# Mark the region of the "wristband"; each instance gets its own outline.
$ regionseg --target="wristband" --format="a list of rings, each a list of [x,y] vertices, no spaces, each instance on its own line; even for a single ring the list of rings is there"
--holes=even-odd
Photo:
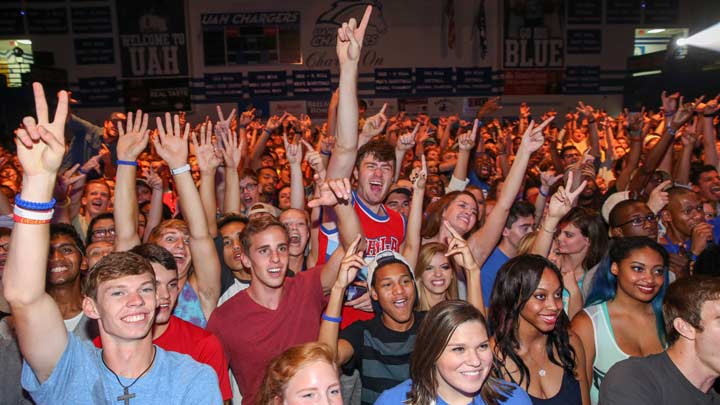
[[[82,174],[83,175],[87,175],[88,173],[87,171],[83,170],[83,169],[81,166],[79,169],[78,167],[78,172]]]
[[[596,123],[596,120],[594,119],[590,120],[587,120],[587,123],[590,124]]]
[[[342,317],[333,317],[326,315],[328,314],[323,313],[322,315],[322,319],[330,322],[337,323],[341,323],[342,319]]]
[[[189,164],[185,164],[185,165],[179,167],[171,170],[172,175],[178,175],[183,173],[188,172],[192,169],[191,168]]]
[[[320,154],[327,156],[331,156],[331,152],[322,151],[321,149]]]
[[[28,210],[39,211],[43,211],[52,210],[56,203],[56,199],[52,197],[51,201],[44,203],[28,201],[21,199],[20,195],[15,196],[15,206]]]
[[[26,210],[20,207],[15,206],[13,212],[15,218],[19,218],[27,220],[40,221],[51,221],[53,217],[54,210],[44,211],[36,211]],[[21,222],[16,219],[15,222]]]
[[[711,118],[717,115],[717,113],[711,113],[709,114],[703,114],[704,118],[705,117]]]
[[[538,189],[540,195],[546,198],[548,197],[549,193],[550,192],[546,193],[543,193],[541,188]]]
[[[674,115],[675,113],[676,112],[668,113],[667,112],[665,113],[664,114],[665,117],[670,117]]]
[[[672,128],[673,127],[668,126],[667,128],[667,132],[672,136],[674,137],[676,134],[677,130]]]
[[[137,161],[131,161],[121,160],[117,160],[117,164],[120,165],[134,166],[137,167],[138,165]]]
[[[24,218],[17,215],[13,215],[13,219],[15,223],[26,224],[38,225],[43,224],[50,224],[52,220],[36,220]]]
[[[555,234],[555,230],[552,231],[548,230],[544,227],[544,222],[540,227],[543,231],[553,235]]]

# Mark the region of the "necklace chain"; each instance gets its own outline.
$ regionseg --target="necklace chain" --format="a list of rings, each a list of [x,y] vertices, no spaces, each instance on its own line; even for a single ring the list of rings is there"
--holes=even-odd
[[[128,390],[141,378],[152,368],[156,356],[157,348],[153,344],[153,356],[151,361],[147,368],[130,384],[126,386],[122,383],[117,373],[116,373],[108,366],[103,357],[101,352],[101,359],[106,368],[116,377],[118,383],[124,390]]]

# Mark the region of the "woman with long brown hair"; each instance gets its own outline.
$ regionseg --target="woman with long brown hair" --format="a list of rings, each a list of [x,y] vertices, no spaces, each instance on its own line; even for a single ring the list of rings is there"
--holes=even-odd
[[[478,309],[463,301],[452,300],[439,303],[432,308],[426,317],[418,333],[414,351],[411,356],[410,379],[391,389],[384,392],[374,404],[379,405],[396,405],[405,404],[414,405],[445,404],[449,405],[475,403],[489,404],[530,405],[530,400],[527,394],[517,385],[490,377],[493,366],[493,355],[489,344],[489,340],[485,319]]]

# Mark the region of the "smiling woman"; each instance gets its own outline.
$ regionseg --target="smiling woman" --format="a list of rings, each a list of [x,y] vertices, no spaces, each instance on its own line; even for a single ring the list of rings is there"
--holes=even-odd
[[[478,309],[463,301],[451,300],[437,304],[431,309],[419,331],[414,350],[411,358],[410,379],[383,393],[374,404],[379,405],[412,404],[451,404],[482,403],[491,405],[498,404],[530,404],[530,397],[516,384],[488,377],[493,367],[493,354],[490,347],[487,329],[484,318]]]

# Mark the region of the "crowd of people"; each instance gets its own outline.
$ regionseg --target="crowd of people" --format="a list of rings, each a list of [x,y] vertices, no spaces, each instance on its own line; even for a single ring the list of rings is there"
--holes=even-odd
[[[2,150],[0,176],[0,347],[0,402],[51,404],[372,404],[719,404],[715,383],[720,371],[717,347],[720,340],[720,235],[717,119],[720,98],[687,102],[682,95],[662,93],[659,105],[614,116],[582,102],[564,116],[551,112],[535,118],[529,105],[521,104],[516,122],[495,120],[501,102],[491,98],[473,118],[389,115],[386,108],[369,117],[357,94],[358,62],[372,8],[368,7],[359,24],[354,18],[338,29],[339,88],[332,96],[327,117],[296,117],[287,113],[261,121],[252,109],[238,114],[217,108],[218,118],[190,124],[183,114],[164,113],[153,121],[141,110],[114,114],[100,127],[73,114],[67,91],[47,98],[41,84],[34,83],[35,115],[24,118],[15,133],[15,148]]]

